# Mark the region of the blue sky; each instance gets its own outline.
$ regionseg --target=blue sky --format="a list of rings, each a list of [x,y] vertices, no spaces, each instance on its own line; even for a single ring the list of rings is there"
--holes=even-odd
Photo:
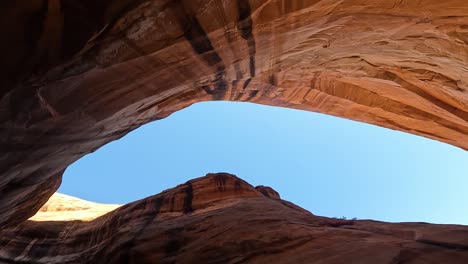
[[[191,179],[204,175],[209,172],[227,172],[237,175],[253,185],[268,185],[278,191],[282,197],[318,215],[399,222],[404,221],[420,221],[436,223],[468,224],[468,211],[466,205],[468,198],[468,153],[458,148],[432,140],[375,126],[316,113],[244,103],[220,102],[207,102],[197,104],[175,113],[167,118],[144,126],[84,157],[73,164],[66,171],[59,192],[102,203],[127,203],[155,194]]]

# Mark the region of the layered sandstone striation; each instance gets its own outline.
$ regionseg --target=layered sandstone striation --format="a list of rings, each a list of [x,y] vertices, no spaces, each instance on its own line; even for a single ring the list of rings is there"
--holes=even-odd
[[[192,180],[154,196],[122,206],[109,213],[91,221],[28,221],[0,233],[0,263],[7,263],[295,263],[313,263],[330,264],[353,263],[367,264],[422,263],[435,263],[464,264],[468,262],[468,226],[438,225],[423,223],[390,223],[362,220],[347,220],[319,217],[291,203],[272,196],[275,191],[268,187],[255,188],[236,176],[224,173],[216,173]],[[49,209],[58,207],[52,207],[55,199],[49,203]]]
[[[333,219],[316,216],[280,198],[277,192],[266,186],[255,187],[229,174],[213,174],[193,180],[157,195],[119,207],[115,205],[99,205],[56,194],[43,206],[60,185],[63,170],[72,162],[142,125],[165,117],[194,103],[215,100],[241,101],[313,111],[365,122],[438,140],[468,150],[468,3],[464,0],[420,0],[416,1],[362,0],[120,0],[28,0],[20,1],[6,0],[0,2],[0,52],[0,222],[0,263],[312,263],[468,263],[468,227],[419,223],[389,223]]]
[[[101,0],[33,0],[15,1],[8,0],[0,2],[0,49],[2,53],[0,70],[0,228],[14,226],[34,215],[59,186],[64,168],[88,153],[146,123],[166,117],[172,113],[197,102],[215,100],[242,101],[319,112],[416,134],[468,149],[468,4],[466,0],[429,0],[407,1],[391,0],[247,0],[230,1],[192,0]]]

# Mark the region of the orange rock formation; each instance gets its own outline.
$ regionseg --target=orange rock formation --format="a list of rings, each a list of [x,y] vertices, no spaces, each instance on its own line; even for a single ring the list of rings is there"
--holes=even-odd
[[[468,149],[468,3],[464,0],[423,0],[413,1],[391,0],[257,0],[220,1],[202,0],[66,0],[8,0],[0,2],[0,34],[4,37],[0,43],[0,126],[0,228],[14,227],[35,214],[60,185],[62,173],[67,166],[84,155],[146,123],[163,118],[176,111],[197,102],[212,100],[242,101],[319,112],[416,134]]]
[[[27,221],[16,227],[0,232],[0,262],[5,263],[219,263],[317,263],[327,264],[358,263],[362,264],[433,263],[465,264],[468,260],[468,226],[437,225],[422,223],[400,223],[394,224],[364,220],[345,220],[319,217],[291,203],[269,195],[276,192],[270,188],[264,193],[265,188],[255,188],[237,177],[224,173],[218,173],[195,179],[151,197],[131,203],[89,222],[75,221],[49,221],[41,222]]]
[[[28,220],[37,221],[71,221],[75,220],[86,221],[90,221],[95,219],[119,207],[121,205],[111,204],[100,204],[79,199],[65,194],[55,193],[41,209],[32,217]]]

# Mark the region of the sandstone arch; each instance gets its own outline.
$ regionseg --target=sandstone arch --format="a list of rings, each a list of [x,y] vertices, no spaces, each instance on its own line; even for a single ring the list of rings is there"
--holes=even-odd
[[[184,0],[66,1],[52,0],[6,1],[1,4],[1,32],[9,38],[0,44],[5,57],[1,64],[0,118],[1,130],[0,226],[5,227],[17,224],[34,214],[59,185],[64,168],[75,160],[147,122],[159,119],[196,102],[211,100],[244,101],[314,111],[374,124],[427,137],[468,149],[468,6],[465,0],[376,1],[296,0],[250,0],[234,1]]]

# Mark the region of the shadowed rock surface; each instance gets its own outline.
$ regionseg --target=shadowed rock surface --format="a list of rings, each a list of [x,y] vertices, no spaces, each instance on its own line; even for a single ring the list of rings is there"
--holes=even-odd
[[[416,134],[468,149],[468,2],[464,0],[427,0],[409,1],[371,0],[255,0],[221,1],[203,0],[23,0],[3,0],[0,4],[0,49],[2,55],[0,69],[0,227],[15,226],[33,215],[59,187],[64,168],[82,156],[146,123],[166,117],[172,113],[197,102],[213,100],[243,101],[319,112]]]
[[[269,187],[270,192],[261,192],[268,187],[255,188],[236,176],[224,173],[218,173],[195,179],[156,195],[123,206],[90,222],[74,221],[36,222],[28,220],[14,228],[0,232],[0,263],[306,263],[335,264],[349,263],[372,264],[419,263],[432,264],[464,264],[468,262],[468,226],[438,225],[423,223],[390,223],[362,220],[345,220],[315,216],[309,212],[289,202],[266,194],[276,192]]]

